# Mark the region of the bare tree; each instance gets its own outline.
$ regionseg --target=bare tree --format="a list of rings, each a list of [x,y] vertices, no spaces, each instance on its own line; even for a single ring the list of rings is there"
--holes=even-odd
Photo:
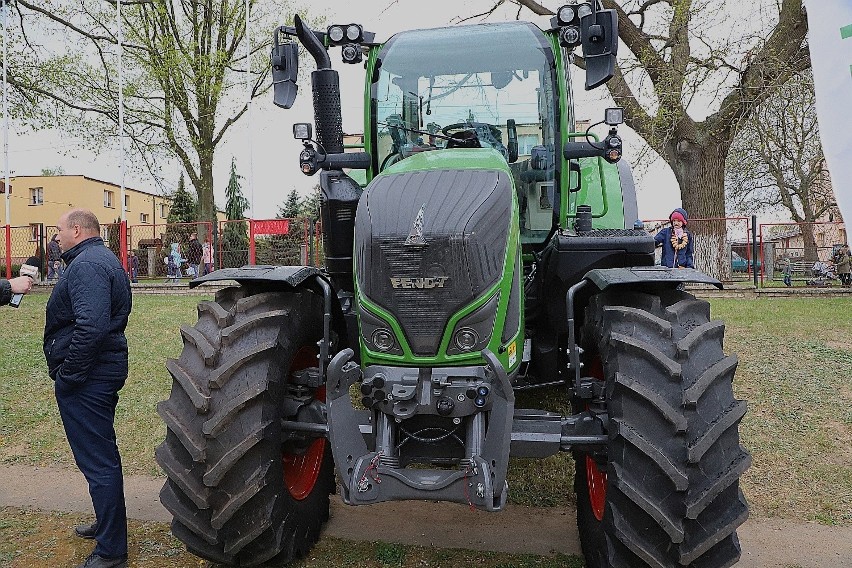
[[[729,152],[726,165],[726,190],[729,211],[736,213],[785,210],[794,221],[801,224],[805,248],[805,260],[817,261],[816,246],[812,223],[819,221],[826,214],[836,211],[836,202],[826,166],[818,130],[812,74],[809,70],[795,76],[775,91],[754,110],[742,127]]]
[[[731,2],[700,0],[601,0],[603,7],[618,12],[620,37],[630,53],[620,58],[614,77],[607,85],[615,102],[626,109],[626,121],[671,167],[679,183],[683,205],[694,218],[720,218],[725,216],[724,164],[733,140],[754,109],[779,85],[785,83],[792,75],[809,67],[810,59],[805,41],[807,26],[801,0],[778,0],[760,3],[762,12],[753,6],[736,27],[725,22]],[[702,243],[712,254],[702,256],[700,269],[720,276],[727,270],[724,249],[725,223],[721,221],[703,226]],[[541,15],[553,12],[536,0],[497,0],[494,6],[511,3]],[[770,15],[773,22],[757,33],[743,33],[751,22]],[[716,110],[700,120],[689,114],[706,105],[707,96]],[[747,7],[741,2],[740,11]]]
[[[123,0],[122,11],[124,36],[125,128],[136,155],[156,177],[160,158],[176,156],[198,194],[200,220],[216,222],[213,173],[215,152],[228,131],[247,110],[247,94],[254,98],[269,89],[267,56],[272,17],[259,0],[249,0],[256,37],[251,39],[251,57],[257,59],[247,80],[245,73],[245,2],[241,0]],[[16,4],[22,19],[27,19],[44,34],[52,33],[66,37],[64,46],[77,45],[72,51],[46,55],[46,49],[32,48],[39,56],[45,79],[26,86],[28,91],[61,104],[64,111],[60,125],[85,137],[94,149],[114,139],[118,117],[116,51],[115,0],[19,0]]]

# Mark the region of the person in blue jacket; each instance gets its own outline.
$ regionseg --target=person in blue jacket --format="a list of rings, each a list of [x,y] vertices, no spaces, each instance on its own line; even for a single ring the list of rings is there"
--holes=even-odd
[[[681,208],[676,208],[671,214],[669,218],[671,225],[659,231],[655,236],[655,246],[662,246],[661,265],[671,268],[694,268],[694,241],[693,236],[686,228],[688,220],[687,212]]]
[[[96,518],[95,523],[76,527],[77,536],[96,540],[94,551],[79,568],[125,568],[127,564],[127,524],[121,464],[114,426],[118,393],[128,377],[128,348],[125,331],[132,305],[129,279],[118,259],[103,243],[97,217],[90,211],[76,209],[62,215],[57,224],[58,238],[66,268],[64,275],[56,284],[47,303],[44,339],[44,351],[50,376],[55,382],[55,395],[61,418],[76,464],[87,480]]]

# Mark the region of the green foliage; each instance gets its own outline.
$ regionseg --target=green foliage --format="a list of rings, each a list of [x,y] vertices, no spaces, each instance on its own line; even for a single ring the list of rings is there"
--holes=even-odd
[[[163,251],[169,251],[171,243],[175,242],[185,244],[188,240],[189,234],[196,230],[195,226],[191,224],[197,220],[198,205],[194,197],[186,190],[183,172],[179,179],[178,186],[172,197],[172,201],[167,219],[168,226],[163,238]]]
[[[322,196],[320,187],[316,184],[312,189],[310,194],[301,202],[299,215],[317,221],[320,219],[320,208]]]
[[[249,242],[246,222],[230,222],[225,224],[222,238],[223,262],[225,267],[241,266],[248,263],[247,253]],[[231,170],[228,184],[226,188],[226,216],[229,221],[237,221],[245,218],[245,211],[249,208],[249,203],[242,193],[240,180],[242,176],[237,173],[235,160],[232,156]]]
[[[245,219],[245,212],[249,207],[249,203],[242,193],[240,180],[244,177],[239,175],[236,169],[235,158],[232,157],[231,167],[229,180],[226,189],[226,215],[228,220]]]
[[[107,246],[120,260],[121,256],[120,227],[121,218],[116,218],[111,224],[107,226]]]
[[[65,174],[64,170],[60,165],[55,167],[47,167],[41,169],[41,176],[60,176]]]
[[[301,206],[298,194],[295,188],[293,188],[285,201],[283,205],[279,206],[278,211],[277,218],[294,218],[299,216]]]
[[[406,555],[406,547],[396,543],[377,542],[375,545],[375,557],[381,566],[400,566],[404,560]]]
[[[179,223],[192,223],[197,221],[198,205],[195,198],[186,190],[184,174],[181,173],[179,180],[177,189],[173,195],[168,217],[166,221],[170,224]]]

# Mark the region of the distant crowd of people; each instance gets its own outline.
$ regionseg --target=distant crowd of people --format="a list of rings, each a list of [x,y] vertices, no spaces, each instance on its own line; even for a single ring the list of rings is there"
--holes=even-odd
[[[194,278],[206,275],[213,271],[214,257],[212,246],[207,240],[200,241],[196,232],[192,232],[186,245],[186,256],[184,257],[183,248],[179,242],[171,243],[167,254],[163,258],[166,275],[166,281],[178,281],[185,277]],[[45,281],[49,283],[56,283],[63,275],[66,267],[65,263],[61,257],[62,253],[58,240],[58,235],[53,235],[47,244],[46,273]],[[138,283],[140,272],[140,260],[135,250],[131,250],[128,259],[128,267],[131,282]],[[41,248],[27,263],[40,265]]]
[[[177,281],[184,277],[184,267],[186,271],[186,276],[194,278],[206,275],[213,271],[213,257],[212,248],[206,240],[202,243],[198,239],[197,233],[192,232],[187,244],[186,257],[183,257],[181,244],[176,242],[171,244],[169,254],[163,258],[167,269],[167,281]]]

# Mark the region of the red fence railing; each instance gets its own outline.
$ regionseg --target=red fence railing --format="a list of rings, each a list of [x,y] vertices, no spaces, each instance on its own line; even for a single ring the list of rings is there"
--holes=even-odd
[[[191,276],[189,265],[208,261],[212,269],[257,265],[321,265],[324,259],[321,224],[305,218],[285,219],[249,219],[208,223],[126,225],[121,223],[101,224],[101,234],[106,244],[131,272],[131,266],[135,267],[135,276],[140,279],[170,278],[168,258],[175,246],[182,261],[181,276]],[[744,216],[718,219],[690,219],[688,227],[695,235],[696,268],[702,269],[704,265],[723,266],[723,280],[752,280],[756,263],[761,285],[778,285],[784,278],[784,271],[792,272],[792,283],[830,282],[834,251],[849,240],[844,223],[761,223],[756,234],[758,255],[755,263],[752,252],[755,237],[751,230],[751,219]],[[21,264],[28,260],[39,263],[43,279],[57,276],[51,265],[48,245],[56,230],[52,225],[34,224],[22,227],[0,226],[0,274],[8,278],[17,274]],[[647,220],[643,226],[654,234],[667,224],[669,220]],[[202,258],[196,263],[197,247],[190,247],[190,235],[195,232],[202,247]],[[812,279],[816,262],[830,274],[827,279]]]

